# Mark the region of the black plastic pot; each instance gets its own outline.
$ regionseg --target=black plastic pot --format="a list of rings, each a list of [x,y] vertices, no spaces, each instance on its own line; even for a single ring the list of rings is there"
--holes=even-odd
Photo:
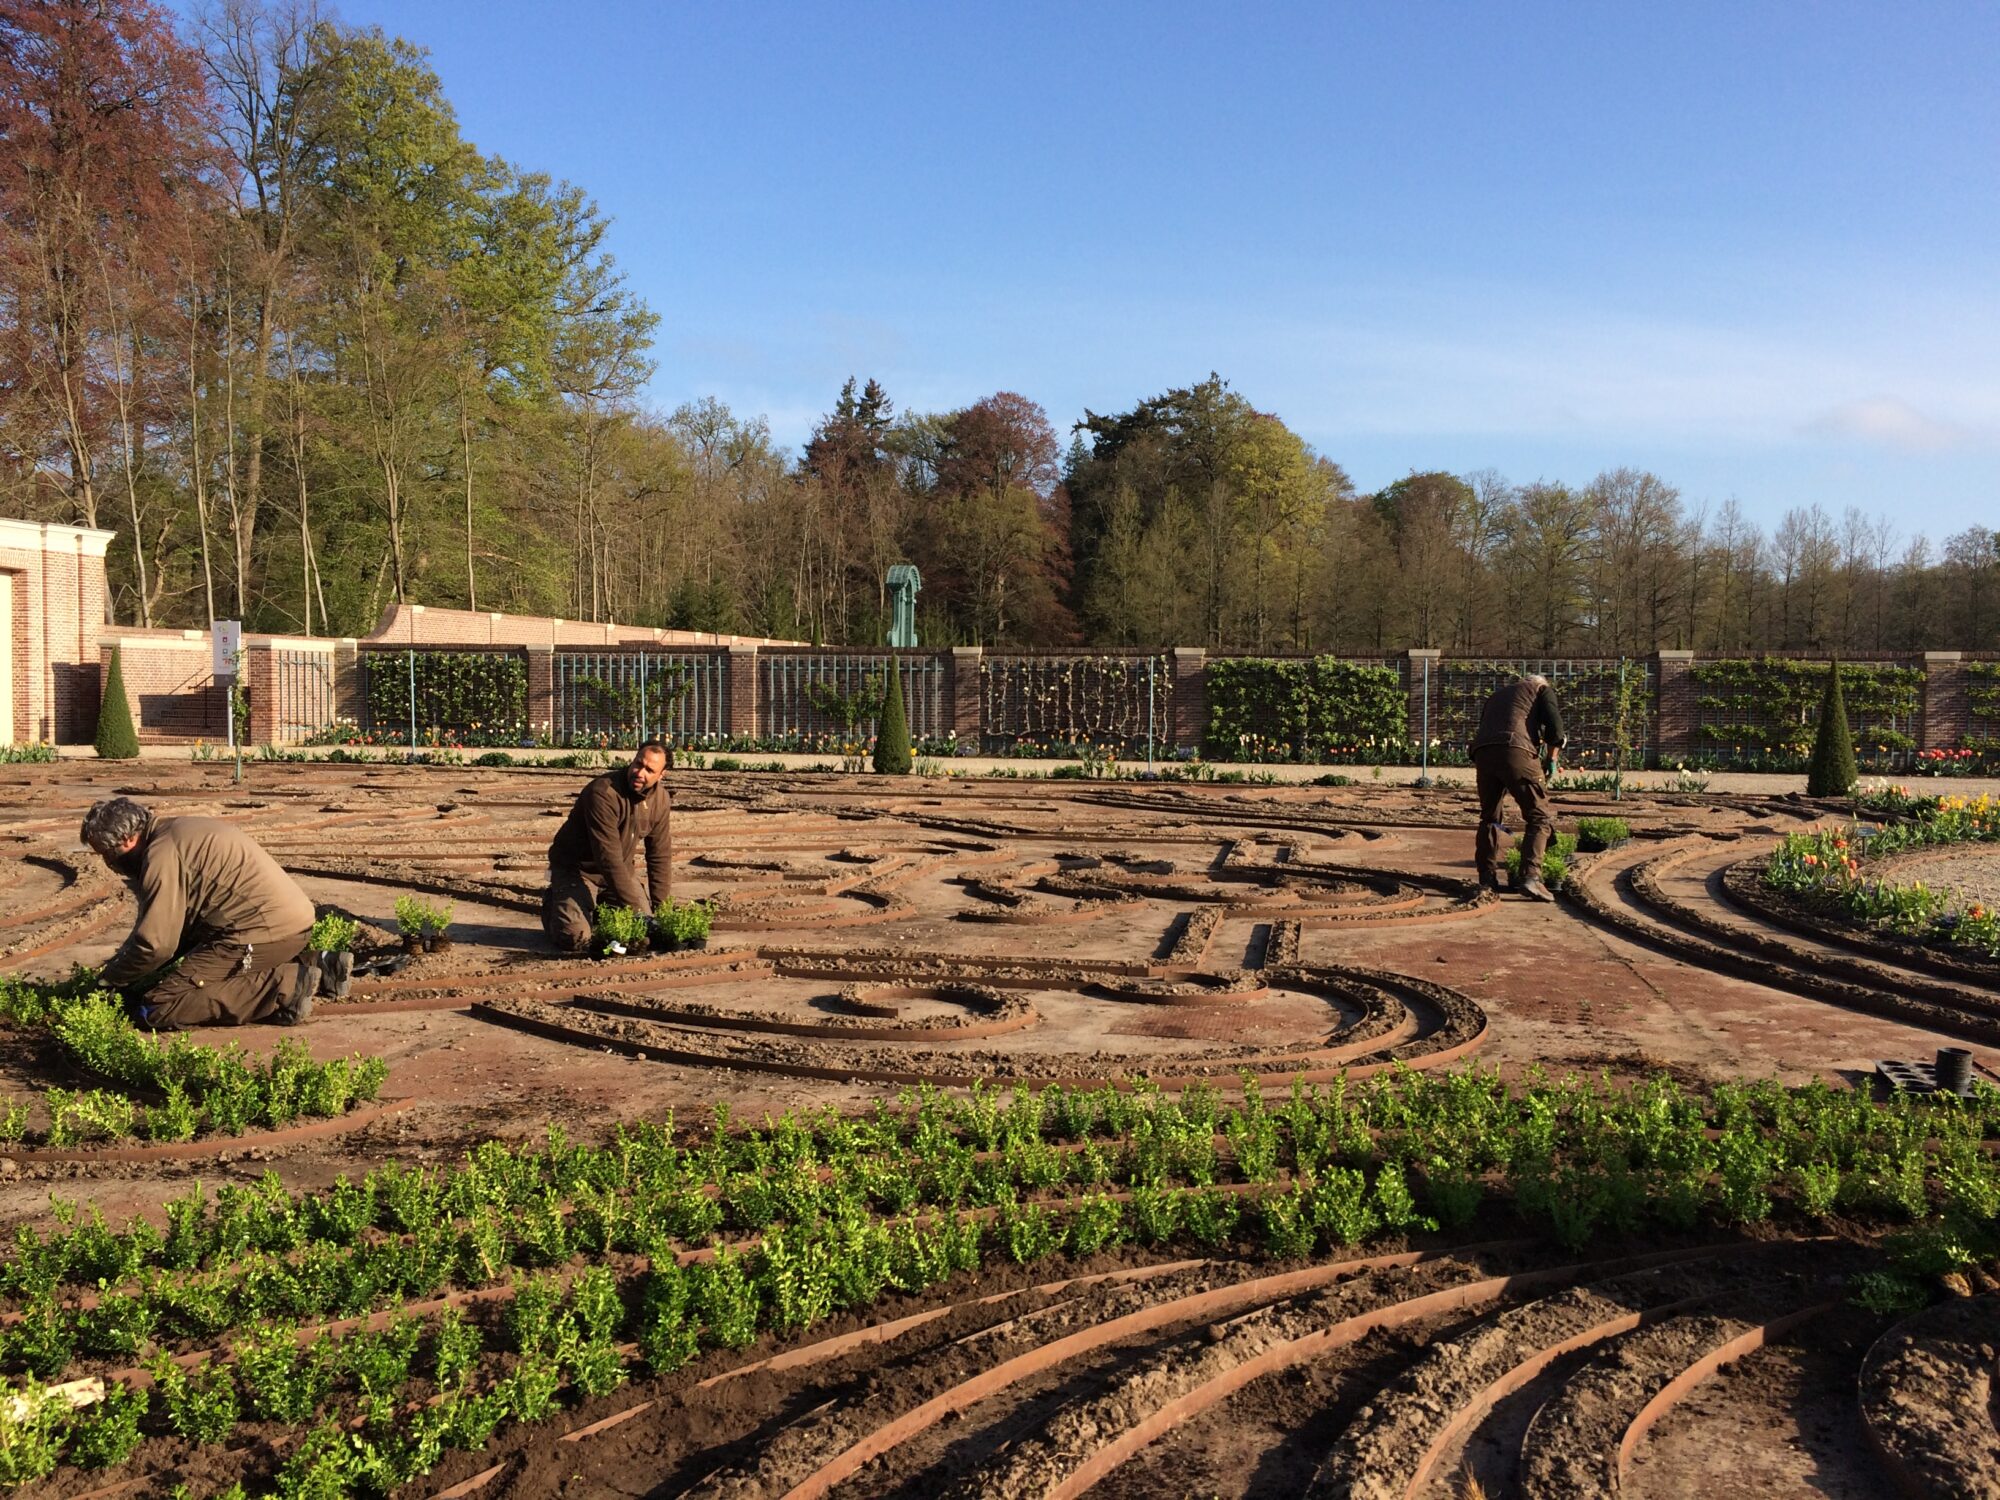
[[[424,939],[421,934],[405,934],[402,939],[402,945],[404,953],[413,955],[420,954],[425,951]]]
[[[321,952],[318,957],[322,973],[322,992],[334,999],[346,999],[350,989],[356,956],[350,951]]]
[[[1939,1048],[1936,1054],[1934,1075],[1937,1091],[1962,1097],[1970,1097],[1972,1081],[1972,1054],[1968,1049],[1953,1047]]]

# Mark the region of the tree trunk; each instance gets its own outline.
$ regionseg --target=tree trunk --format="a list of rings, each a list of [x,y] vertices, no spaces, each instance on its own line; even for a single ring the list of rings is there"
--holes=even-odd
[[[465,499],[465,526],[467,573],[467,609],[477,611],[475,559],[474,554],[474,483],[471,429],[463,392],[461,390],[460,411],[460,432],[463,452]]]

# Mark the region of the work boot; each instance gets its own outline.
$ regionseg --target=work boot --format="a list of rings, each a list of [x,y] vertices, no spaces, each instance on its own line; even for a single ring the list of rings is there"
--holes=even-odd
[[[1501,881],[1497,872],[1485,871],[1479,873],[1478,880],[1479,890],[1499,893],[1502,888]]]
[[[1555,896],[1545,883],[1540,878],[1531,876],[1524,879],[1517,879],[1515,887],[1518,893],[1530,899],[1542,902],[1554,902]]]
[[[321,973],[319,964],[315,959],[309,958],[297,963],[298,971],[288,994],[280,998],[274,1018],[277,1024],[289,1026],[301,1025],[310,1019],[313,1010],[315,994],[319,988]]]

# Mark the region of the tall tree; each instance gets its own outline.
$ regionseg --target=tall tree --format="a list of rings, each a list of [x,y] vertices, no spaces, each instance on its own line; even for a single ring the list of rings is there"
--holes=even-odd
[[[171,303],[174,288],[158,251],[184,241],[175,228],[198,204],[212,167],[213,111],[196,53],[178,40],[166,12],[149,0],[0,0],[0,276],[0,397],[41,481],[58,491],[71,518],[98,526],[103,469],[117,455],[134,483],[128,491],[135,546],[142,532],[135,481],[149,417],[135,406],[159,394],[144,365],[159,310]]]

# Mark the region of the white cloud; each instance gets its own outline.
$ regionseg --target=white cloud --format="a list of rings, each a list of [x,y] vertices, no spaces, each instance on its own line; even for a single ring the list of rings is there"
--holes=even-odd
[[[1835,406],[1801,427],[1804,435],[1861,440],[1905,451],[1931,452],[1957,446],[1971,436],[1966,428],[1928,416],[1898,396],[1884,395]]]

